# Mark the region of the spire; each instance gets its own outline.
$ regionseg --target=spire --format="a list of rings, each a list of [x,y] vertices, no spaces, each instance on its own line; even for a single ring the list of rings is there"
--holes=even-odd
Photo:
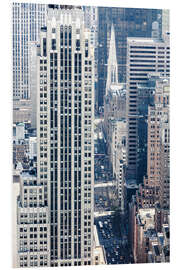
[[[108,93],[109,89],[112,83],[113,84],[118,84],[118,69],[116,53],[115,33],[113,24],[112,23],[111,30],[111,35],[109,51],[108,63],[107,72],[106,92],[106,96]]]

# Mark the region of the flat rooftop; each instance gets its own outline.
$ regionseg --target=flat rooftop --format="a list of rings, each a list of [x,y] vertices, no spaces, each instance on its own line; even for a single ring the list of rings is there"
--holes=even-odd
[[[165,42],[161,39],[147,38],[137,37],[128,37],[127,40],[129,42],[137,42],[152,43],[156,43]]]

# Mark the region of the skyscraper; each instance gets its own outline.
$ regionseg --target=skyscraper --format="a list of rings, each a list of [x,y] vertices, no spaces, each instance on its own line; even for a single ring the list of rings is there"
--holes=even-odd
[[[159,73],[159,75],[167,77],[170,75],[170,54],[169,39],[163,40],[162,39],[158,40],[151,38],[127,38],[127,77],[126,79],[127,83],[126,87],[127,91],[127,110],[128,132],[127,146],[128,178],[134,179],[137,184],[140,181],[137,179],[138,149],[138,133],[137,135],[138,108],[137,104],[138,98],[138,89],[137,87],[138,83],[146,82],[148,79],[148,73]]]
[[[156,81],[154,99],[154,103],[148,106],[148,115],[147,150],[147,175],[144,179],[144,182],[141,186],[140,184],[139,193],[137,197],[138,205],[143,208],[150,207],[154,207],[155,203],[159,203],[162,210],[166,210],[166,218],[169,208],[169,144],[169,80],[164,78],[157,78]]]
[[[159,187],[161,178],[164,180],[168,177],[167,174],[161,176],[161,171],[162,169],[161,165],[162,159],[161,161],[160,155],[162,154],[161,149],[161,144],[162,140],[166,146],[167,154],[169,150],[168,148],[169,138],[169,80],[161,78],[161,79],[157,80],[156,83],[155,102],[154,106],[149,106],[148,111],[148,164],[147,169],[148,181],[148,185],[151,186]],[[163,167],[164,170],[168,168]]]
[[[138,128],[137,126],[138,132],[138,154],[137,171],[137,175],[138,183],[142,183],[144,177],[147,173],[147,146],[148,142],[147,138],[148,126],[148,106],[154,104],[154,95],[155,91],[156,79],[160,77],[149,76],[149,78],[146,82],[138,83],[137,87],[138,91],[138,98],[137,102],[138,110],[138,124],[137,122]]]
[[[90,43],[90,32],[86,31],[84,27],[84,14],[80,7],[76,8],[72,6],[64,6],[60,8],[56,6],[52,6],[48,9],[47,26],[41,29],[40,38],[40,45],[38,49],[38,85],[37,108],[37,127],[38,149],[37,159],[38,161],[38,182],[44,186],[44,198],[49,210],[50,224],[50,266],[89,265],[93,263],[93,197],[94,166],[93,155],[94,151],[93,140],[94,93],[94,72],[93,67],[94,53]]]
[[[30,99],[29,82],[29,42],[34,41],[38,41],[39,37],[40,27],[45,26],[46,10],[46,5],[42,4],[22,3],[13,3],[12,7],[13,19],[13,99],[19,100],[20,99]]]
[[[37,116],[36,118],[37,110],[37,42],[32,42],[30,43],[29,44],[29,53],[28,58],[29,64],[28,62],[29,68],[29,73],[28,71],[29,79],[28,77],[29,83],[30,100],[31,106],[31,128],[37,129]]]

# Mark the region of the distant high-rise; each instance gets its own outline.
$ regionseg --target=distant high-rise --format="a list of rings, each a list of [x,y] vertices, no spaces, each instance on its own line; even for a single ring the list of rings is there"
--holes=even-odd
[[[145,82],[139,83],[137,84],[138,94],[137,107],[138,105],[138,121],[137,126],[138,132],[137,130],[138,136],[138,156],[137,171],[137,175],[138,183],[143,183],[144,176],[147,174],[147,146],[148,142],[147,138],[148,126],[148,120],[147,122],[148,116],[148,106],[154,104],[154,95],[155,91],[156,79],[159,77],[153,76],[149,76],[149,79]]]
[[[37,115],[36,117],[37,111],[37,42],[32,42],[30,43],[29,44],[29,54],[28,58],[29,64],[28,62],[29,68],[29,74],[28,72],[29,78],[29,90],[30,94],[31,112],[31,116],[30,120],[31,122],[31,128],[36,129],[37,127]]]
[[[159,193],[159,204],[161,211],[161,225],[163,222],[167,223],[168,218],[170,210],[170,132],[169,113],[169,109],[168,112],[163,116],[163,120],[160,126],[160,177],[159,186],[160,184]],[[170,85],[166,85],[166,90],[168,90],[169,86]]]
[[[85,27],[91,31],[91,43],[94,48],[94,74],[95,88],[95,92],[94,96],[95,100],[95,106],[97,109],[98,99],[97,87],[98,79],[98,40],[98,8],[94,6],[83,6],[84,13]]]
[[[148,106],[148,117],[147,150],[147,175],[144,179],[144,183],[140,186],[139,193],[137,197],[138,205],[141,207],[154,207],[155,203],[159,203],[162,210],[169,210],[169,80],[166,78],[157,78],[155,88],[154,103]]]
[[[162,35],[163,37],[168,33],[170,32],[170,11],[166,9],[165,8],[162,12]]]
[[[118,80],[121,84],[126,82],[126,63],[127,41],[127,37],[151,37],[152,31],[152,22],[156,21],[159,17],[159,33],[161,37],[161,18],[157,15],[162,15],[162,10],[154,9],[125,8],[109,7],[98,7],[98,107],[103,106],[103,102],[106,89],[107,71],[107,64],[110,44],[111,34],[111,29],[112,23],[114,26],[115,38],[117,53],[118,75]]]
[[[148,111],[148,167],[147,165],[148,184],[149,186],[153,186],[160,187],[161,171],[161,166],[160,155],[163,154],[159,151],[161,150],[160,137],[163,145],[167,144],[166,150],[170,151],[168,150],[169,137],[169,85],[169,81],[161,79],[157,80],[156,85],[155,101],[153,106],[149,106]],[[167,177],[165,174],[162,178]],[[166,134],[162,133],[166,132]]]
[[[160,170],[161,174],[160,181],[160,202],[161,208],[168,210],[170,209],[170,138],[169,119],[169,114],[166,115],[167,119],[164,123],[163,122],[160,128],[161,133],[160,134]]]
[[[84,14],[85,28],[89,29],[91,32],[91,43],[94,47],[95,52],[96,51],[97,43],[97,35],[98,17],[97,7],[91,6],[83,6],[82,9],[83,7]]]
[[[170,74],[170,53],[169,40],[158,40],[151,38],[127,38],[127,77],[126,90],[127,110],[128,132],[127,146],[128,178],[133,179],[137,183],[140,181],[137,179],[138,157],[138,131],[137,127],[138,115],[138,86],[137,88],[138,83],[147,82],[149,73],[158,73],[167,78]]]
[[[86,31],[84,27],[84,16],[83,11],[80,7],[66,6],[59,8],[52,6],[48,10],[47,27],[41,28],[40,41],[40,45],[38,49],[38,85],[37,108],[37,138],[38,147],[37,151],[38,175],[38,182],[44,186],[45,193],[44,194],[45,203],[48,207],[50,220],[50,266],[89,265],[93,263],[93,196],[94,166],[93,155],[94,151],[93,138],[94,96],[94,53],[90,43],[90,32]]]
[[[13,3],[12,7],[13,19],[13,79],[13,100],[26,99],[30,99],[29,78],[29,42],[34,41],[38,41],[39,37],[40,28],[45,25],[46,11],[46,4],[19,3]]]

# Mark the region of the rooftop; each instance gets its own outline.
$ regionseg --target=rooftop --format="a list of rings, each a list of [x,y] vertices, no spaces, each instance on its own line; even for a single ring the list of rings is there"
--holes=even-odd
[[[124,118],[120,118],[116,119],[112,118],[108,120],[113,123],[121,122],[126,123],[126,119]]]
[[[155,209],[153,208],[148,208],[146,209],[139,209],[137,217],[139,224],[139,225],[144,226],[145,231],[146,230],[151,229],[153,229],[155,224],[154,225],[154,221]]]
[[[82,9],[82,7],[80,6],[67,5],[63,5],[49,4],[48,7],[50,9],[69,9],[69,10],[77,8],[78,9]]]
[[[143,43],[141,42],[148,43],[152,43],[163,42],[163,40],[161,39],[148,38],[136,37],[128,37],[127,40],[127,42],[138,42]]]
[[[30,172],[24,171],[21,173],[21,178],[22,176],[23,180],[35,180],[38,178],[34,175],[30,174]]]

